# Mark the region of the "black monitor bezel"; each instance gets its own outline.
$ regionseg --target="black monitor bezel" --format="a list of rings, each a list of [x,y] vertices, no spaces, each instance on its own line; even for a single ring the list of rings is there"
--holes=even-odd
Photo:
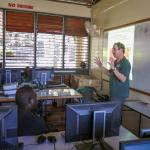
[[[36,68],[32,70],[32,81],[37,80],[37,73],[38,71],[43,72],[48,72],[49,71],[50,72],[50,76],[51,76],[49,79],[47,78],[46,82],[50,81],[48,80],[52,80],[52,73],[53,75],[54,73],[54,68]],[[41,82],[41,81],[40,80],[40,82]]]
[[[150,138],[141,138],[143,139],[139,139],[124,141],[120,141],[119,144],[119,150],[124,150],[125,146],[134,146],[136,144],[140,145],[141,144],[146,143],[150,143]]]
[[[6,72],[9,71],[11,72],[11,82],[9,83],[13,83],[16,82],[20,84],[21,82],[21,70],[23,69],[13,68],[5,68],[7,69],[2,69],[0,70],[1,76],[1,82],[0,80],[1,84],[1,85],[6,84],[7,84],[6,79]]]

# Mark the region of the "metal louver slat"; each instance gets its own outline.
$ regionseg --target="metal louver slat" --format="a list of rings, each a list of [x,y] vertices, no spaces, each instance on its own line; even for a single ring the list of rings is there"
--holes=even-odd
[[[12,32],[6,31],[6,46],[5,53],[6,57],[5,60],[6,64],[6,68],[10,68],[12,67],[14,68],[15,66],[22,67],[27,67],[25,66],[33,67],[34,63],[34,35],[33,33],[17,32]]]
[[[88,37],[84,37],[70,36],[66,36],[65,39],[66,39],[65,42],[65,59],[64,57],[65,65],[64,63],[65,68],[80,68],[80,64],[83,60],[86,64],[86,67],[88,67]]]
[[[38,33],[37,38],[37,48],[36,57],[37,55],[36,61],[37,67],[43,67],[41,66],[51,67],[60,68],[61,65],[62,67],[62,63],[63,55],[62,57],[63,52],[63,48],[62,44],[63,39],[63,35],[51,34]],[[44,40],[43,38],[44,36]]]

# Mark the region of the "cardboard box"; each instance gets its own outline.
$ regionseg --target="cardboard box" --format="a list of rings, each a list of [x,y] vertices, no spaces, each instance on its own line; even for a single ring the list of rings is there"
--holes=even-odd
[[[100,80],[94,77],[89,76],[85,75],[73,75],[71,78],[71,86],[72,88],[76,88],[86,86],[94,87],[97,91],[99,93],[101,90],[101,84]]]

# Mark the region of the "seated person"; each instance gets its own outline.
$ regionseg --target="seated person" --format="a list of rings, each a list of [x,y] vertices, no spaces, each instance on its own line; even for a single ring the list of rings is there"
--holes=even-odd
[[[28,67],[24,68],[24,69],[21,75],[22,82],[30,82],[32,79],[32,75],[31,71],[29,67]]]
[[[18,106],[18,134],[19,136],[34,135],[45,133],[47,133],[49,131],[46,124],[45,123],[42,117],[38,116],[36,112],[37,112],[37,102],[38,104],[36,97],[37,97],[35,92],[34,91],[32,87],[28,86],[24,86],[24,87],[19,88],[16,93],[16,102]]]

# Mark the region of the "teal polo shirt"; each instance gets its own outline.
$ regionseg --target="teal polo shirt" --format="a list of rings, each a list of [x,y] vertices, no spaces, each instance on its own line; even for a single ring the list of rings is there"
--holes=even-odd
[[[125,58],[127,57],[124,57],[121,61],[117,62],[115,62],[115,66],[118,71],[127,77],[125,82],[121,82],[114,74],[113,72],[109,72],[111,73],[110,78],[110,96],[112,97],[116,97],[127,98],[129,95],[129,75],[131,68],[130,62]]]

